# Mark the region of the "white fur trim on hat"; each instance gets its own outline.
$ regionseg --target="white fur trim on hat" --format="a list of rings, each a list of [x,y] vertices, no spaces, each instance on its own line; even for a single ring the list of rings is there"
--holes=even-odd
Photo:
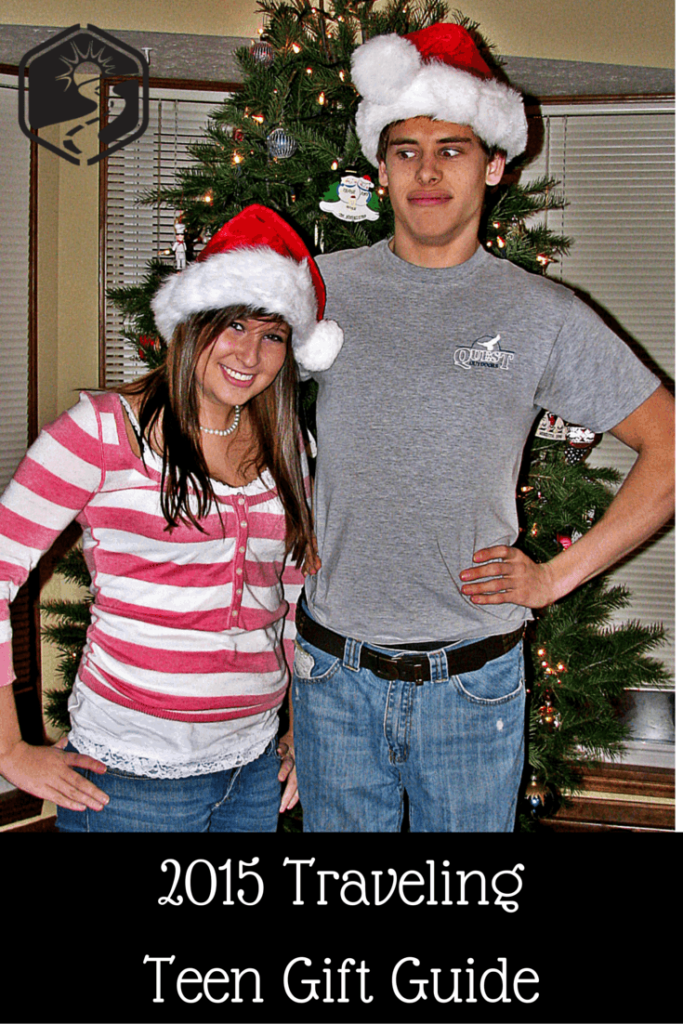
[[[247,305],[280,315],[291,327],[294,358],[303,368],[314,371],[328,368],[334,362],[343,342],[343,333],[335,321],[317,321],[317,300],[306,259],[299,263],[280,254],[265,246],[232,249],[193,263],[181,272],[168,277],[156,293],[151,304],[159,331],[166,342],[170,341],[176,326],[194,313],[236,305]]]
[[[352,59],[352,75],[354,83],[363,97],[356,116],[356,128],[363,153],[373,165],[377,166],[376,152],[380,133],[385,126],[393,122],[421,116],[468,126],[488,145],[504,150],[510,160],[524,151],[527,138],[527,122],[521,93],[495,78],[485,79],[437,60],[422,62],[419,52],[409,41],[397,35],[376,36],[357,49]]]

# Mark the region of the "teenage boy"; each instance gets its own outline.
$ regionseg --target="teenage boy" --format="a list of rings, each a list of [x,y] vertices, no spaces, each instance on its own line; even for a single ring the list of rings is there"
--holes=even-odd
[[[345,344],[333,367],[319,375],[315,518],[322,568],[307,581],[306,602],[299,609],[294,688],[296,750],[306,831],[399,831],[406,790],[412,831],[512,831],[523,762],[524,700],[522,634],[532,611],[552,603],[635,548],[670,517],[673,505],[673,404],[669,395],[605,324],[566,288],[486,253],[477,240],[486,187],[499,183],[507,160],[521,154],[527,142],[522,96],[493,77],[466,30],[441,24],[410,35],[375,37],[354,54],[353,79],[362,97],[356,124],[365,156],[379,167],[379,181],[388,190],[396,222],[391,240],[319,258],[328,293],[326,313],[344,329]],[[579,541],[545,564],[536,564],[514,546],[518,535],[515,495],[522,451],[533,423],[544,408],[600,433],[608,430],[639,453],[636,463],[605,516]]]

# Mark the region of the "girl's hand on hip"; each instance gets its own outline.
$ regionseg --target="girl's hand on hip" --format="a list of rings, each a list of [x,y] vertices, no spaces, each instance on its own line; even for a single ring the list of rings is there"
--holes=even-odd
[[[67,744],[64,738],[53,746],[32,746],[21,740],[4,752],[0,760],[0,772],[7,780],[20,789],[34,796],[51,801],[59,806],[72,810],[82,811],[88,808],[99,812],[109,801],[109,797],[90,781],[73,769],[80,768],[93,771],[99,774],[106,772],[106,766],[92,757],[73,752],[66,752],[60,748]]]
[[[313,536],[311,545],[307,545],[304,563],[302,570],[303,576],[316,575],[322,564],[318,552],[317,538]]]
[[[278,776],[278,781],[286,783],[279,808],[280,813],[291,809],[298,803],[299,799],[295,760],[293,738],[291,730],[281,737],[276,751],[281,759],[281,766]]]

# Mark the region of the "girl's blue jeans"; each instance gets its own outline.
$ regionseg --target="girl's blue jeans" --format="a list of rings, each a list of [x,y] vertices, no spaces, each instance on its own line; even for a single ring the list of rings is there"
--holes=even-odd
[[[271,832],[277,830],[281,787],[277,777],[281,763],[276,751],[277,742],[274,738],[260,757],[240,767],[208,774],[177,779],[159,779],[136,775],[109,768],[104,775],[78,769],[110,797],[110,803],[100,811],[73,811],[58,807],[57,827],[60,832]],[[75,750],[69,743],[66,749]]]

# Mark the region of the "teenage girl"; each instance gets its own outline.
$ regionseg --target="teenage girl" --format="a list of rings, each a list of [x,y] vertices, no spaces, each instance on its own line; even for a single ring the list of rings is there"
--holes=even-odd
[[[83,393],[80,402],[45,429],[29,450],[0,502],[0,572],[5,609],[0,627],[0,773],[17,787],[57,803],[59,831],[275,831],[279,812],[298,800],[291,729],[277,744],[278,711],[287,692],[294,631],[293,617],[304,564],[315,572],[305,452],[296,414],[297,363],[303,372],[330,366],[341,346],[341,330],[323,319],[324,288],[315,264],[297,234],[273,211],[253,205],[224,225],[193,264],[166,280],[153,299],[154,318],[169,347],[164,365],[116,393]],[[92,615],[81,663],[69,703],[71,726],[67,744],[35,747],[21,740],[13,699],[8,605],[39,558],[74,518],[83,528],[83,550],[92,578]]]

